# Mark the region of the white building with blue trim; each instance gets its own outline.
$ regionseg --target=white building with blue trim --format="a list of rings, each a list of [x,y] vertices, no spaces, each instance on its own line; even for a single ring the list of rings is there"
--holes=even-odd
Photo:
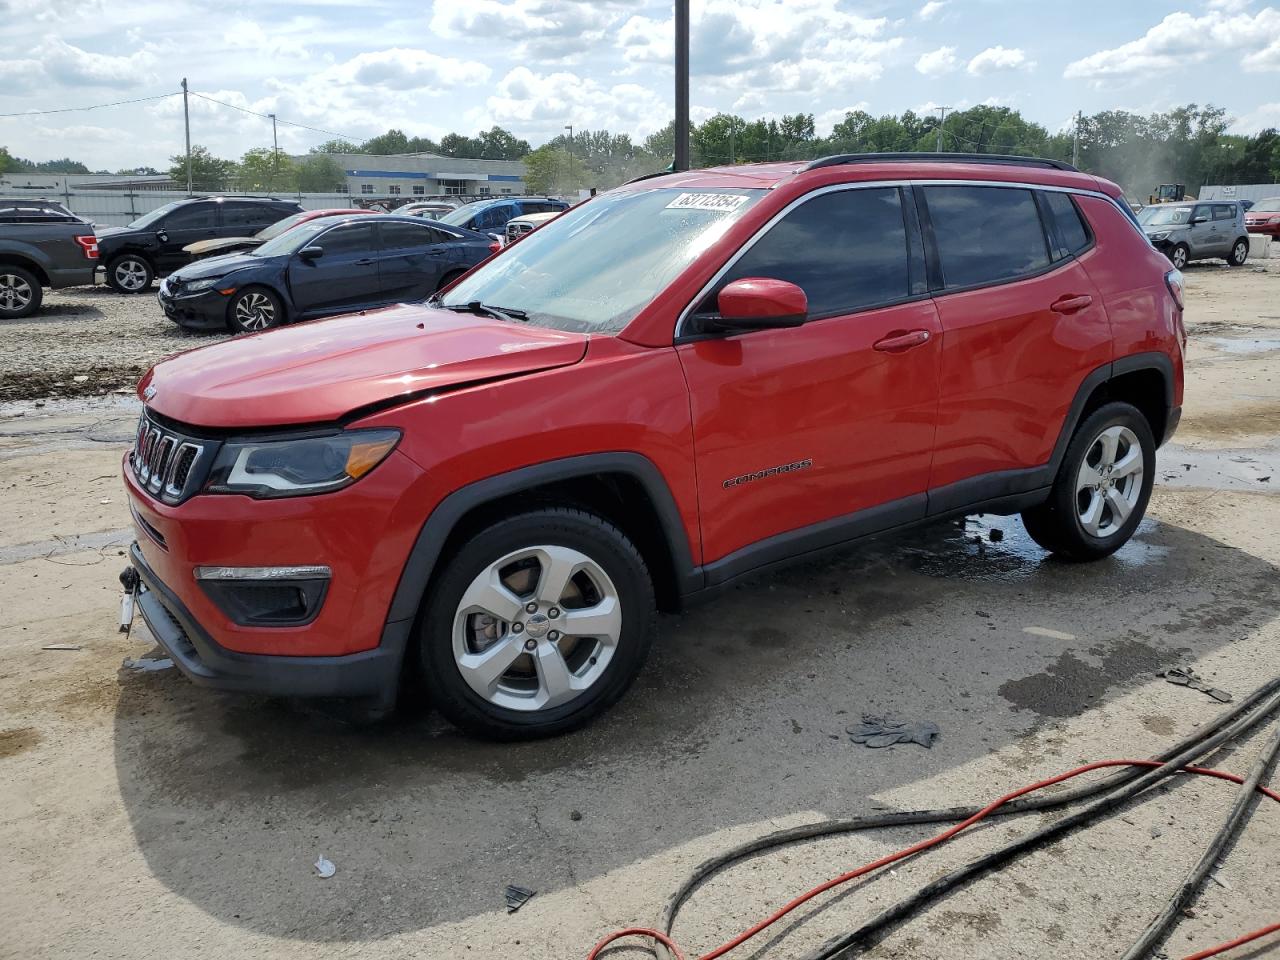
[[[339,154],[330,155],[345,173],[347,190],[352,196],[378,198],[428,196],[444,194],[475,195],[491,194],[496,195],[525,193],[525,165],[520,161],[464,159],[422,153],[400,155]]]

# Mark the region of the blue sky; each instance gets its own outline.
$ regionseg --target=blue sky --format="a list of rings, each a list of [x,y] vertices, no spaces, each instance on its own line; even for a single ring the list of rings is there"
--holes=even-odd
[[[671,4],[620,0],[314,0],[290,3],[169,0],[0,0],[0,113],[55,109],[170,93],[185,74],[193,90],[260,112],[361,139],[393,127],[432,137],[501,125],[536,144],[564,129],[607,129],[643,137],[671,117]],[[1012,106],[1055,131],[1066,126],[1074,112],[1119,108],[1147,112],[1193,101],[1225,106],[1241,133],[1280,124],[1280,8],[1253,0],[1031,2],[1027,0],[914,0],[907,2],[828,0],[693,0],[692,99],[695,120],[726,109],[749,117],[814,112],[820,134],[855,106],[877,113],[990,103]],[[181,98],[89,111],[0,119],[0,145],[33,160],[73,155],[96,167],[163,166],[182,146]],[[193,98],[192,139],[227,157],[271,142],[270,122]],[[302,153],[325,135],[281,125],[281,147]]]

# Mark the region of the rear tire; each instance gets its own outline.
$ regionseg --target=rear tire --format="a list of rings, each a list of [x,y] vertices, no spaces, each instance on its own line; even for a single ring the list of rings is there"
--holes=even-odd
[[[1178,244],[1169,252],[1169,259],[1174,268],[1180,270],[1184,269],[1189,261],[1189,248],[1184,244]]]
[[[465,273],[465,270],[455,270],[442,277],[436,289],[437,293],[451,284]]]
[[[461,729],[479,737],[510,741],[552,736],[580,727],[615,703],[637,677],[653,639],[656,609],[653,586],[641,554],[623,533],[601,517],[576,509],[556,506],[514,516],[485,527],[445,560],[428,598],[417,644],[425,689],[442,714]]]
[[[1243,266],[1246,262],[1249,250],[1249,243],[1245,238],[1239,238],[1233,246],[1232,250],[1227,259],[1227,263],[1231,266],[1236,267]]]
[[[153,266],[146,258],[138,254],[125,253],[113,258],[106,266],[106,283],[121,294],[135,294],[145,292],[151,288],[155,273]]]
[[[1149,423],[1139,410],[1127,403],[1111,402],[1096,410],[1078,427],[1066,451],[1047,502],[1022,513],[1023,524],[1034,541],[1057,556],[1070,561],[1086,561],[1104,558],[1125,545],[1143,518],[1153,484],[1155,468],[1155,442]]]
[[[40,281],[29,271],[18,266],[0,265],[0,320],[17,319],[32,315],[42,304],[43,291]]]
[[[278,297],[271,291],[263,287],[246,287],[232,296],[227,308],[227,324],[233,333],[256,333],[282,325],[285,318],[284,309]]]

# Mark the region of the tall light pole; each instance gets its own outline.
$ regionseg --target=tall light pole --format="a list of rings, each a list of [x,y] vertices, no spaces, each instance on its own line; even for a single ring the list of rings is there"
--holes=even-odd
[[[564,127],[569,133],[569,141],[572,145],[574,135],[573,130],[573,125],[569,124]]]
[[[673,170],[678,171],[688,170],[690,165],[689,126],[689,0],[675,0],[674,21],[675,51],[675,108],[674,153]]]
[[[272,113],[268,115],[272,119],[273,137],[273,151],[269,192],[274,192],[274,187],[275,181],[278,171],[278,144],[276,115]]]
[[[936,108],[940,112],[940,117],[937,132],[937,145],[936,149],[939,153],[943,152],[943,125],[945,121],[946,112],[951,109],[949,106],[940,106]]]
[[[1080,127],[1082,116],[1082,111],[1077,111],[1075,122],[1072,161],[1072,165],[1078,167],[1079,161],[1080,131]]]
[[[193,191],[192,176],[192,161],[188,102],[188,83],[185,77],[181,80],[184,102],[184,119],[186,150],[187,193],[190,197]]]

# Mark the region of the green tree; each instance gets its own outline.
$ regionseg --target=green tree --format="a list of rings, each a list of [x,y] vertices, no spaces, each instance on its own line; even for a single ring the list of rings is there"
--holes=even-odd
[[[239,166],[237,178],[238,188],[243,191],[268,191],[291,192],[297,190],[298,178],[298,170],[293,160],[286,154],[264,147],[249,150],[242,156]]]
[[[330,156],[322,154],[312,154],[301,159],[295,164],[296,176],[296,189],[302,192],[316,192],[325,193],[338,191],[345,182],[345,174],[339,164]]]
[[[480,148],[478,157],[484,159],[517,160],[527,155],[531,150],[529,142],[519,139],[504,129],[495,125],[489,131],[481,132],[476,139]]]
[[[225,190],[227,182],[234,173],[236,168],[235,162],[214,157],[208,148],[194,143],[191,149],[192,173],[193,190]],[[167,172],[170,178],[181,185],[187,183],[187,173],[186,158],[183,153],[170,157],[171,166]]]
[[[160,174],[160,171],[150,166],[141,166],[133,168],[119,169],[115,175],[134,176],[156,176]],[[185,179],[185,166],[184,168],[184,181]]]
[[[342,138],[336,138],[327,141],[310,149],[310,154],[353,154],[361,152],[360,145]]]
[[[6,147],[0,146],[0,174],[14,172],[18,172],[23,169],[21,162],[12,156]]]
[[[443,156],[459,158],[479,158],[483,150],[483,144],[480,140],[455,133],[450,133],[443,137],[439,144],[439,151]]]
[[[358,152],[377,155],[385,155],[402,154],[411,152],[408,138],[402,131],[394,128],[389,130],[384,134],[371,138],[364,143]]]
[[[528,189],[535,194],[571,194],[590,185],[591,175],[582,161],[566,150],[548,144],[529,153],[524,159],[526,171],[525,182]]]

